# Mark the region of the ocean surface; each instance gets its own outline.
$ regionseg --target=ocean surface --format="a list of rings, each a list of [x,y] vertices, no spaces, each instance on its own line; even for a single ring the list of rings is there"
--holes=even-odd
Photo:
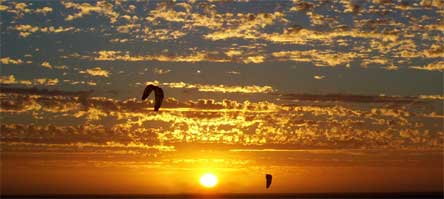
[[[297,193],[269,194],[205,194],[207,195],[199,194],[161,194],[139,195],[52,195],[48,194],[42,195],[2,195],[1,198],[40,198],[44,199],[59,198],[79,198],[94,199],[98,198],[115,199],[131,198],[138,199],[145,199],[187,198],[201,198],[222,199],[227,198],[231,199],[254,198],[260,199],[281,198],[310,199],[317,198],[315,199],[334,198],[339,199],[362,198],[360,199],[369,198],[389,199],[402,198],[435,198],[444,199],[444,193],[436,192],[428,192],[426,193],[324,193],[320,194],[316,193],[309,193],[305,194]]]

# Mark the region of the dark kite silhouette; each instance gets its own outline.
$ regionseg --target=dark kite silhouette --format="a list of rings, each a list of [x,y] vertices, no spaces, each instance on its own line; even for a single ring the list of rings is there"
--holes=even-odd
[[[159,87],[155,86],[151,84],[145,88],[145,89],[142,96],[142,100],[145,100],[150,94],[154,89],[155,98],[154,109],[154,111],[158,111],[162,103],[164,97],[164,93],[162,89]]]
[[[272,182],[272,175],[270,174],[266,174],[265,178],[266,176],[266,188],[268,189],[270,186]]]

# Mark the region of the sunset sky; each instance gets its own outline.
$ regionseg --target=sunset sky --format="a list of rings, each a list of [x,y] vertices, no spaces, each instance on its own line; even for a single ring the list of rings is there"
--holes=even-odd
[[[97,194],[222,193],[385,192],[443,191],[444,105],[443,87],[444,55],[444,2],[440,0],[356,0],[326,1],[322,0],[264,1],[235,0],[231,1],[45,1],[0,1],[0,46],[0,90],[1,194]],[[159,86],[166,92],[160,112],[153,112],[153,96],[142,102],[140,98],[147,83]],[[218,177],[219,183],[214,188],[206,188],[199,184],[199,177],[209,172]],[[270,190],[265,188],[265,173],[274,174]]]

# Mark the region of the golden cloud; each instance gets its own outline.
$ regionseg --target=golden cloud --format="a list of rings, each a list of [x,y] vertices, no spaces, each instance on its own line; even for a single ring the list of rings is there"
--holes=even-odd
[[[14,75],[11,75],[7,76],[0,76],[0,84],[15,84],[28,85],[32,85],[32,82],[29,80],[20,80],[18,81],[16,80]]]
[[[48,62],[46,61],[42,63],[41,66],[47,68],[52,69],[52,65]]]
[[[226,28],[204,35],[204,38],[210,40],[223,40],[231,38],[256,39],[260,37],[258,30],[264,28],[268,25],[272,25],[276,21],[281,21],[286,22],[284,14],[280,12],[276,12],[272,13],[260,13],[256,14],[250,13],[242,14],[244,13],[239,13],[234,17],[238,20],[234,21],[232,27]]]
[[[11,75],[7,76],[0,76],[0,83],[3,84],[10,84],[29,85],[43,85],[50,86],[57,85],[59,82],[60,81],[56,78],[52,79],[48,78],[38,78],[31,80],[16,80],[14,75]]]
[[[88,74],[92,76],[99,76],[108,77],[110,73],[109,71],[105,70],[100,67],[96,67],[94,68],[88,69],[80,71],[79,73],[84,74]]]
[[[0,11],[4,11],[8,9],[8,6],[2,5],[0,5]]]
[[[166,69],[154,68],[154,74],[163,75],[168,73],[172,71],[168,69]]]
[[[78,117],[90,122],[102,120],[106,118],[116,118],[116,123],[106,127],[92,123],[68,126],[46,125],[41,126],[32,124],[24,126],[13,124],[2,124],[1,129],[11,142],[35,143],[34,135],[44,138],[38,142],[47,144],[89,142],[102,145],[109,142],[122,143],[122,147],[132,150],[126,143],[144,143],[150,146],[162,143],[173,147],[177,143],[198,143],[229,144],[235,147],[264,146],[269,145],[301,148],[330,149],[358,148],[365,149],[416,149],[417,144],[411,144],[413,140],[424,149],[440,149],[444,136],[441,129],[434,128],[422,119],[440,120],[439,113],[417,109],[418,103],[407,103],[403,106],[389,109],[386,103],[367,106],[350,106],[346,104],[309,104],[305,103],[292,106],[276,104],[264,101],[252,103],[248,101],[240,102],[227,100],[217,101],[211,99],[183,102],[173,99],[166,99],[164,110],[156,114],[147,114],[146,108],[152,106],[151,102],[145,104],[135,99],[117,100],[101,97],[90,97],[84,98],[68,95],[62,95],[58,92],[40,91],[30,95],[22,90],[18,93],[4,92],[4,89],[1,94],[2,112],[6,114],[16,114],[33,113],[35,117],[62,117],[67,118]],[[417,128],[418,124],[427,125],[427,131]],[[152,127],[152,122],[162,126],[158,128]],[[424,117],[420,120],[414,119],[418,117]]]
[[[21,64],[24,62],[20,59],[13,59],[9,57],[4,57],[0,59],[0,63],[5,64],[5,65],[8,64]]]
[[[249,56],[244,59],[243,58],[243,62],[247,64],[250,63],[263,63],[265,59],[265,57],[260,55],[256,56]]]
[[[422,99],[437,100],[444,100],[444,95],[420,95],[419,98]]]
[[[130,55],[128,51],[124,52],[120,51],[101,51],[97,52],[98,56],[94,58],[94,60],[109,61],[121,60],[122,61],[151,61],[174,62],[201,62],[205,61],[212,62],[228,62],[231,60],[227,59],[214,57],[207,53],[203,52],[199,52],[189,55],[170,56],[162,55],[136,55],[134,56]]]
[[[427,65],[423,66],[413,66],[409,68],[411,68],[419,70],[436,71],[442,71],[440,72],[444,71],[444,61],[439,61],[437,62],[431,63]]]
[[[109,18],[111,23],[115,23],[116,22],[119,15],[117,12],[113,11],[113,5],[110,3],[106,1],[100,1],[96,2],[96,6],[89,3],[78,3],[68,2],[62,1],[62,5],[63,4],[65,8],[78,10],[78,12],[72,15],[68,15],[64,20],[69,21],[80,18],[86,15],[89,15],[94,12],[105,16]]]
[[[331,43],[335,39],[341,37],[363,38],[366,39],[374,39],[384,41],[391,41],[393,42],[398,40],[398,35],[394,33],[365,32],[355,29],[347,30],[343,30],[339,29],[334,31],[329,31],[323,32],[306,29],[299,27],[294,28],[289,28],[285,29],[283,33],[279,33],[261,34],[260,38],[273,42],[278,43],[304,44],[313,41],[321,41],[325,43]]]
[[[318,66],[329,66],[333,67],[342,64],[348,67],[347,64],[361,56],[357,53],[353,52],[349,52],[345,53],[341,52],[334,52],[314,50],[310,50],[306,51],[286,51],[274,52],[271,54],[280,61],[288,61],[307,62],[311,62]]]
[[[249,86],[240,86],[218,85],[196,84],[187,83],[183,82],[167,82],[161,83],[157,81],[153,81],[155,82],[148,82],[145,84],[152,84],[169,87],[170,88],[176,88],[197,89],[198,91],[205,92],[212,92],[233,93],[268,93],[276,91],[275,89],[274,89],[270,86],[259,86],[255,85]]]
[[[325,76],[321,75],[316,75],[312,77],[315,79],[320,80],[325,78]]]
[[[42,85],[51,86],[57,85],[59,82],[60,81],[56,78],[50,79],[52,78],[38,78],[34,80],[34,83]]]
[[[16,80],[14,76],[15,75],[11,75],[7,76],[0,76],[0,83],[3,84],[16,84]]]
[[[76,28],[72,27],[60,27],[62,26],[56,27],[52,26],[46,27],[42,27],[34,26],[27,24],[23,24],[21,25],[17,25],[15,26],[15,30],[19,31],[19,35],[22,37],[27,37],[32,34],[37,32],[52,33],[58,33],[72,31]]]
[[[50,7],[42,7],[44,8],[39,8],[35,10],[35,13],[38,13],[46,15],[47,14],[53,11],[54,10]]]

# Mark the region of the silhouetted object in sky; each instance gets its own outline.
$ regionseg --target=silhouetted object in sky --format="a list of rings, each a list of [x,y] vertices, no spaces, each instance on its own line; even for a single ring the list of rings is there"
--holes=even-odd
[[[142,98],[142,100],[145,100],[150,94],[154,89],[155,98],[154,109],[154,111],[158,111],[162,103],[163,97],[164,99],[164,94],[162,89],[161,88],[150,84],[145,89]]]
[[[266,174],[265,178],[266,176],[266,188],[268,189],[270,186],[272,182],[272,175],[270,174]]]

